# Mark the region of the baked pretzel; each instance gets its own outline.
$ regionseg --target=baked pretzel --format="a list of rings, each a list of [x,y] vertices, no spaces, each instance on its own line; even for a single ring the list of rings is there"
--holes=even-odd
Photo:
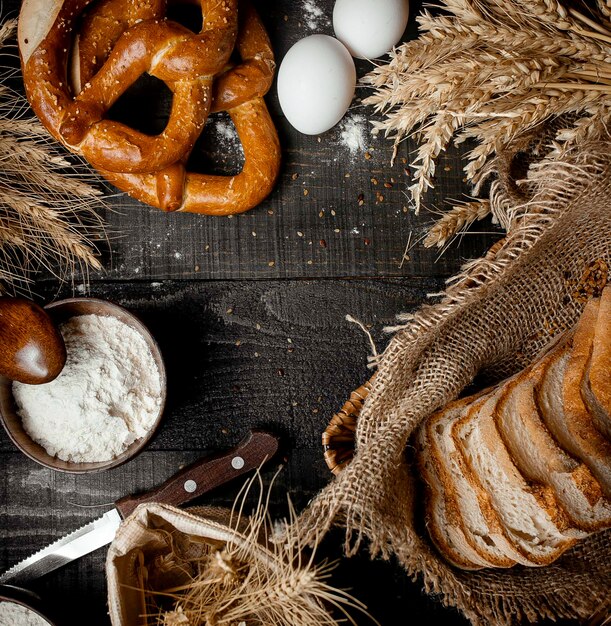
[[[133,174],[102,171],[103,175],[116,186],[145,203],[157,206],[164,210],[224,215],[247,211],[262,202],[270,193],[279,173],[281,156],[278,135],[263,98],[272,84],[275,65],[271,44],[259,16],[247,0],[239,3],[239,26],[236,47],[242,61],[238,66],[229,69],[215,80],[212,112],[228,111],[244,149],[244,166],[240,174],[233,176],[221,176],[188,172],[185,167],[186,159],[160,171],[144,174]]]
[[[76,22],[93,0],[58,0],[49,4],[41,0],[25,0],[20,16],[19,39],[26,93],[38,117],[56,138],[73,151],[86,157],[110,181],[140,200],[163,209],[215,214],[239,213],[255,206],[270,193],[279,171],[280,151],[277,134],[262,97],[271,85],[275,65],[269,39],[254,9],[245,1],[237,11],[237,0],[200,0],[204,24],[199,35],[165,18],[166,2],[162,0],[102,0],[83,16],[80,32],[75,32]],[[214,89],[215,110],[228,110],[244,147],[245,165],[240,175],[228,177],[189,173],[185,167],[189,154],[202,131],[211,108],[213,78],[220,74]],[[165,130],[152,138],[121,123],[103,119],[109,108],[144,71],[164,81],[174,94],[171,115]],[[227,70],[235,39],[243,64]],[[65,79],[71,49],[72,57],[70,86]]]

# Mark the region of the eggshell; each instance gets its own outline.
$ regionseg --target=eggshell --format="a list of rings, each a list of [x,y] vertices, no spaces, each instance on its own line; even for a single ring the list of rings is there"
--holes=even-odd
[[[394,45],[399,42],[405,30],[409,15],[409,0],[337,0],[333,11],[333,25],[336,36],[347,48],[354,57],[359,58],[374,59],[390,51]]]
[[[356,83],[356,72],[353,59],[344,45],[334,38],[326,35],[313,35],[300,40],[288,51],[281,64],[278,74],[278,95],[281,107],[289,122],[301,133],[315,135],[327,131],[338,123],[347,111],[354,95]]]

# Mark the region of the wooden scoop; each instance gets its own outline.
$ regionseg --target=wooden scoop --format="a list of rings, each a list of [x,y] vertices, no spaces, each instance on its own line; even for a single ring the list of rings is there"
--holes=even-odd
[[[0,302],[0,375],[8,379],[28,384],[41,384],[52,381],[60,374],[66,362],[66,349],[61,335],[46,312],[36,304],[28,300],[19,298],[1,297]]]

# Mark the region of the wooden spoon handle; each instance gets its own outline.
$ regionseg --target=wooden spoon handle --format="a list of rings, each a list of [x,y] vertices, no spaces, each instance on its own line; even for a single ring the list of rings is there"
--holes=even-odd
[[[117,509],[124,518],[131,514],[140,503],[155,502],[179,506],[187,503],[219,486],[256,468],[272,458],[277,452],[279,443],[278,438],[264,431],[252,431],[239,445],[227,452],[203,458],[180,471],[158,488],[136,496],[126,496],[115,503]]]

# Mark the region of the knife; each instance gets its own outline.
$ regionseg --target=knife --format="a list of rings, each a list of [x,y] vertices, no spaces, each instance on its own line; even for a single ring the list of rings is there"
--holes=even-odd
[[[279,446],[278,438],[266,432],[254,430],[238,446],[224,453],[203,458],[180,471],[159,487],[140,495],[124,497],[114,503],[116,508],[109,511],[99,518],[58,540],[36,553],[18,563],[0,576],[0,583],[17,583],[37,578],[112,542],[122,520],[134,511],[139,504],[153,502],[179,506],[187,503],[219,486],[260,466],[275,455]]]

